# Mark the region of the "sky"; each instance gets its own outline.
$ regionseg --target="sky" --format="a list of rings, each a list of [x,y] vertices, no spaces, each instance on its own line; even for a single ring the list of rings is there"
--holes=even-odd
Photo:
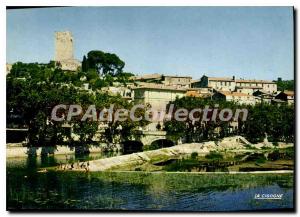
[[[117,54],[125,63],[124,71],[131,72],[137,75],[152,73],[158,73],[168,75],[186,75],[198,79],[203,75],[221,77],[228,77],[262,79],[276,80],[279,76],[285,79],[293,79],[294,75],[293,13],[293,7],[63,7],[59,8],[48,8],[7,10],[7,47],[6,54],[8,63],[21,62],[48,62],[54,59],[54,31],[71,31],[74,38],[74,57],[80,61],[91,50],[99,50]]]

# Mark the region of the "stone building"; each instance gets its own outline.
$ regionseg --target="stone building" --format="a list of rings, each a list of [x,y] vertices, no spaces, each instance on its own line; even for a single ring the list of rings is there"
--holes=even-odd
[[[127,101],[132,101],[133,99],[133,92],[132,92],[130,87],[120,86],[121,85],[117,86],[113,86],[103,87],[102,86],[101,91],[103,91],[109,94],[110,95],[116,96],[118,95],[122,97],[124,99],[129,100]]]
[[[262,103],[267,103],[271,104],[273,99],[274,99],[274,94],[268,93],[261,90],[258,90],[254,92],[253,95],[254,96],[258,99],[257,100],[261,102]]]
[[[281,100],[288,103],[289,104],[294,104],[294,91],[284,91],[280,92],[277,96],[276,94],[275,99]]]
[[[200,80],[200,81],[193,83],[192,87],[201,88],[205,87],[223,91],[232,91],[244,93],[248,93],[250,94],[259,89],[261,89],[269,93],[273,93],[277,91],[277,85],[276,83],[272,81],[262,80],[256,80],[236,79],[234,75],[232,78],[220,77],[222,78],[213,77],[209,77],[204,75]],[[236,90],[239,89],[239,91]],[[240,89],[245,89],[243,90]]]
[[[171,101],[175,101],[176,97],[180,98],[185,96],[186,94],[186,89],[184,88],[169,87],[164,85],[158,84],[147,84],[147,85],[136,87],[133,88],[134,96],[134,101],[139,104],[151,105],[152,108],[154,108],[158,110],[165,111],[166,109],[166,105]]]
[[[210,88],[188,88],[186,94],[186,96],[191,97],[207,98],[211,98],[212,94],[213,94]]]
[[[134,76],[133,79],[135,82],[140,83],[140,82],[145,83],[151,83],[162,84],[166,86],[169,86],[183,88],[190,88],[191,86],[192,81],[192,77],[188,76],[179,76],[165,75],[154,73],[156,74],[148,74],[141,76]]]
[[[76,71],[81,65],[80,61],[74,59],[74,49],[73,42],[74,44],[72,33],[68,31],[64,31],[66,32],[55,32],[55,57],[54,59],[56,63],[60,65],[63,70],[65,70]]]
[[[186,89],[185,88],[181,88],[168,86],[161,84],[147,83],[142,86],[134,87],[132,88],[134,97],[134,100],[135,104],[141,104],[146,106],[151,106],[151,108],[155,109],[159,118],[162,115],[167,113],[166,108],[167,110],[167,104],[172,101],[174,101],[177,97],[180,98],[184,97],[186,93]],[[144,130],[149,131],[155,131],[159,130],[157,128],[159,124],[162,128],[163,126],[163,121],[159,120],[154,120],[144,128]]]
[[[212,99],[216,100],[220,100],[236,102],[236,103],[240,104],[255,105],[257,101],[255,96],[249,95],[244,93],[225,91],[217,91],[217,92],[213,94]]]
[[[190,88],[191,86],[192,77],[186,76],[163,76],[163,81],[161,82],[167,86],[179,87],[186,88]]]
[[[273,93],[277,92],[277,84],[275,82],[266,80],[250,80],[238,79],[240,80],[236,80],[236,87],[252,88],[258,90],[260,88],[265,91],[269,93]]]

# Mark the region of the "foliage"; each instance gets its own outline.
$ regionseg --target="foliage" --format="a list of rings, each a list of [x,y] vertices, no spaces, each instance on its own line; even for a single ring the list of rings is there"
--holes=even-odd
[[[188,159],[183,159],[175,160],[174,162],[167,165],[165,165],[163,169],[166,171],[190,171],[191,169],[191,168],[199,166],[199,161],[195,158],[186,158]]]
[[[215,160],[219,160],[223,159],[223,155],[221,153],[214,151],[209,151],[211,152],[204,157],[207,159]]]
[[[95,69],[98,74],[102,76],[107,74],[114,75],[121,73],[125,65],[125,62],[120,59],[116,54],[108,53],[106,53],[102,51],[96,50],[91,50],[87,55],[87,59],[83,60],[84,66],[84,70]]]
[[[169,135],[176,135],[178,139],[183,138],[188,142],[200,142],[208,140],[213,140],[233,135],[242,135],[251,142],[254,143],[261,141],[265,138],[265,133],[267,133],[269,141],[276,141],[293,142],[295,129],[294,126],[294,107],[288,104],[276,105],[264,103],[257,104],[253,106],[251,105],[240,105],[233,102],[223,101],[218,101],[194,97],[184,97],[171,102],[174,106],[174,110],[181,108],[186,108],[189,112],[193,109],[198,108],[203,109],[207,106],[212,109],[218,104],[218,111],[219,111],[225,108],[232,110],[233,114],[235,114],[238,109],[248,109],[248,115],[246,121],[242,121],[241,114],[238,118],[238,128],[234,130],[231,126],[234,117],[229,121],[220,121],[217,114],[216,121],[201,121],[203,113],[195,113],[194,118],[200,118],[200,121],[192,121],[188,117],[186,121],[175,121],[173,117],[171,120],[164,121],[165,129]],[[213,116],[212,111],[207,114],[208,119]]]
[[[294,80],[282,80],[280,81],[276,81],[277,85],[277,89],[280,91],[288,90],[290,91],[294,91],[295,87],[294,88],[295,83],[294,85]]]
[[[255,163],[259,163],[257,164],[261,163],[265,163],[266,162],[266,158],[263,156],[259,157],[258,159],[256,159]]]
[[[70,72],[64,71],[57,67],[51,62],[48,64],[41,64],[33,63],[27,64],[19,62],[12,66],[12,70],[7,76],[7,99],[6,103],[7,111],[7,121],[9,125],[16,119],[12,117],[18,116],[22,122],[17,124],[28,126],[29,132],[29,144],[33,146],[44,145],[48,144],[51,145],[62,143],[64,138],[68,138],[71,144],[75,144],[69,132],[62,127],[66,122],[57,122],[51,119],[51,112],[54,106],[61,104],[69,105],[74,104],[79,104],[85,112],[89,105],[95,105],[97,109],[109,108],[110,104],[114,104],[114,111],[119,108],[125,108],[130,109],[133,105],[120,96],[111,96],[104,92],[87,90],[80,87],[83,83],[81,78],[85,75],[81,72]],[[79,141],[80,145],[92,143],[92,139],[98,130],[98,122],[92,122],[88,119],[84,122],[80,121],[83,114],[67,123],[72,126],[73,133],[79,136]],[[148,121],[133,122],[129,119],[124,122],[116,121],[109,123],[105,133],[101,139],[104,141],[111,141],[114,136],[118,134],[125,136],[129,136],[136,127],[145,125]],[[86,74],[88,81],[92,81],[100,76],[91,72]],[[144,114],[144,110],[137,110],[138,116]],[[60,113],[60,115],[66,115],[66,111]],[[122,129],[118,130],[122,125]]]

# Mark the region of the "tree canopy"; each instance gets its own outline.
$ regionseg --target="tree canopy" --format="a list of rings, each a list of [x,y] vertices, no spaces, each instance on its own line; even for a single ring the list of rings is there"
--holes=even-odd
[[[102,51],[98,50],[93,50],[87,53],[87,59],[85,55],[82,62],[82,69],[83,71],[87,71],[90,69],[94,69],[101,76],[109,74],[112,75],[116,75],[122,72],[123,69],[125,65],[125,62],[120,59],[116,54],[110,53],[106,53]]]
[[[278,90],[282,91],[286,90],[290,91],[294,91],[294,80],[279,80],[281,81],[276,81]]]
[[[201,142],[204,140],[212,140],[225,137],[225,136],[238,135],[244,136],[251,142],[262,142],[266,132],[270,141],[275,141],[294,142],[295,137],[294,114],[294,109],[293,105],[283,104],[279,106],[265,103],[257,104],[255,106],[247,105],[240,105],[233,102],[223,101],[218,101],[193,97],[182,97],[184,98],[177,99],[173,102],[171,102],[174,106],[174,111],[177,108],[185,108],[190,111],[195,108],[204,108],[206,105],[212,108],[218,103],[218,110],[226,108],[231,109],[234,114],[236,110],[246,108],[248,111],[248,116],[245,122],[239,117],[238,122],[238,129],[232,130],[228,130],[231,128],[230,121],[220,121],[217,117],[216,121],[200,121],[194,122],[189,119],[183,122],[179,122],[174,120],[169,120],[165,122],[165,129],[170,136],[174,136],[176,139],[181,138],[185,138],[187,142]],[[219,133],[216,133],[215,129],[219,129]],[[212,116],[212,112],[207,115]]]
[[[88,118],[86,121],[82,121],[78,118],[68,122],[57,122],[51,119],[51,112],[54,106],[60,104],[79,104],[84,110],[90,105],[94,105],[99,109],[104,108],[109,108],[109,104],[114,104],[116,108],[125,108],[130,109],[134,104],[127,101],[120,96],[111,96],[99,90],[92,91],[81,88],[82,83],[91,81],[94,79],[98,79],[98,75],[86,74],[88,81],[81,81],[85,73],[79,72],[67,72],[55,67],[52,63],[46,64],[36,64],[38,63],[27,64],[19,62],[13,65],[11,72],[7,76],[7,99],[6,103],[7,111],[7,120],[8,124],[14,121],[11,117],[20,116],[23,123],[18,123],[27,126],[29,131],[28,137],[29,141],[29,145],[35,146],[42,145],[48,140],[48,144],[53,145],[63,142],[65,137],[69,139],[69,144],[75,144],[69,133],[64,131],[63,125],[67,123],[71,125],[74,133],[79,136],[79,144],[82,145],[92,143],[92,140],[98,129],[99,122],[91,122]],[[139,125],[147,124],[145,121],[139,122],[133,122],[129,120],[124,122],[116,122],[110,123],[106,129],[107,133],[103,134],[102,139],[103,142],[111,141],[115,134],[126,136],[130,136],[132,131]],[[118,130],[120,125],[124,127]]]

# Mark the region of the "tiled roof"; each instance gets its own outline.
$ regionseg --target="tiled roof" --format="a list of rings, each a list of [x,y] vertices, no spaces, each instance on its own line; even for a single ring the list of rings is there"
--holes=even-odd
[[[184,92],[188,89],[184,88],[171,86],[162,84],[148,83],[143,83],[143,84],[137,87],[133,87],[132,89],[158,89],[167,90],[180,91]]]
[[[294,91],[284,91],[284,93],[288,96],[294,96]]]
[[[134,76],[133,79],[135,80],[150,79],[157,79],[162,77],[162,75],[157,73],[153,73],[155,74],[147,74],[139,76]]]
[[[233,78],[219,77],[208,77],[208,80],[213,81],[232,81],[233,82],[234,81]]]
[[[248,86],[236,86],[237,89],[263,89],[263,87],[257,87],[259,86],[254,87]]]
[[[236,82],[241,83],[270,83],[275,84],[275,82],[266,80],[251,80],[237,79]]]
[[[237,92],[223,91],[217,91],[220,93],[226,96],[244,96],[251,97],[249,96],[253,97],[252,96],[244,93]]]
[[[241,83],[274,83],[276,82],[265,80],[258,80],[252,79],[254,80],[240,79],[235,79],[234,81],[233,77],[208,77],[209,80],[214,81],[229,81],[233,82],[233,81]]]
[[[164,77],[168,77],[181,78],[187,78],[192,79],[192,77],[190,76],[185,76],[171,75],[163,75]]]

